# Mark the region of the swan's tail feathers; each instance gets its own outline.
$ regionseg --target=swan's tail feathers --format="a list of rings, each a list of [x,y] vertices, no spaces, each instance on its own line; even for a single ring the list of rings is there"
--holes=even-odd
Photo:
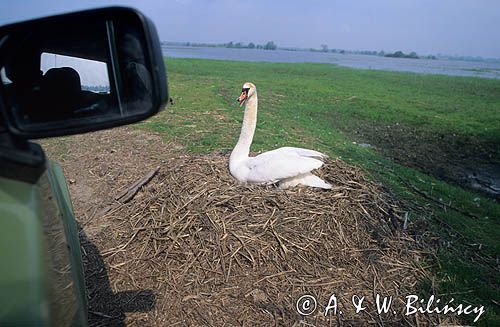
[[[312,174],[305,176],[302,183],[300,183],[303,185],[320,188],[327,189],[331,189],[332,185],[324,181],[324,180],[317,176]]]
[[[325,189],[331,189],[332,185],[326,182],[319,177],[311,173],[307,173],[294,177],[285,179],[279,182],[279,186],[281,189],[285,189],[300,185],[308,186],[313,187]]]

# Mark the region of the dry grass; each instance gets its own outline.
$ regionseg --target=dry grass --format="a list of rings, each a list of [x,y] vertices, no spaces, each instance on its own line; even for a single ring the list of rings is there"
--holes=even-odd
[[[429,276],[425,266],[432,253],[421,237],[424,231],[411,220],[407,230],[402,229],[405,212],[411,210],[379,185],[366,179],[361,171],[338,160],[330,160],[319,173],[334,186],[332,191],[299,188],[285,191],[270,187],[240,185],[228,174],[227,156],[217,154],[201,156],[185,155],[178,151],[172,158],[162,158],[158,144],[147,151],[153,159],[143,166],[126,158],[137,158],[126,149],[137,149],[137,141],[120,143],[120,137],[98,133],[93,136],[100,145],[93,153],[110,153],[109,147],[122,154],[121,159],[108,163],[105,175],[88,167],[103,165],[89,161],[73,173],[89,170],[99,177],[103,187],[93,198],[100,198],[81,221],[91,241],[95,243],[104,261],[113,294],[133,290],[145,290],[154,293],[154,304],[150,311],[127,314],[124,320],[129,325],[219,326],[226,325],[252,326],[299,325],[301,320],[316,326],[343,324],[350,325],[400,325],[421,326],[438,324],[441,318],[431,315],[405,316],[403,310],[406,295],[419,293],[421,280]],[[108,324],[120,316],[97,297],[99,286],[87,282],[90,292],[91,316],[93,325]],[[144,167],[154,167],[160,163],[160,171],[132,200],[124,204],[112,200],[126,187],[149,173]],[[296,299],[305,294],[312,294],[319,300],[316,314],[303,318],[295,310]],[[394,297],[393,313],[377,315],[374,298],[376,294]],[[332,292],[336,294],[342,314],[323,316],[324,309]],[[365,296],[365,310],[355,315],[351,301],[352,295]],[[127,177],[116,183],[118,172]],[[102,224],[96,231],[91,229],[95,224]],[[72,162],[66,161],[65,168],[71,166]]]

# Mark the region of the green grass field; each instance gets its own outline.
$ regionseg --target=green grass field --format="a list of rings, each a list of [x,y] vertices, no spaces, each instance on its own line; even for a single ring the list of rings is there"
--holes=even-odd
[[[440,296],[454,297],[456,302],[485,306],[486,312],[479,323],[485,325],[492,325],[500,321],[500,278],[498,261],[500,256],[500,204],[476,192],[467,190],[410,167],[412,158],[401,161],[388,159],[373,147],[364,148],[352,143],[369,131],[383,141],[384,134],[399,126],[425,136],[437,143],[422,144],[416,136],[412,144],[396,144],[403,153],[418,153],[419,157],[430,153],[431,159],[439,154],[437,134],[445,137],[452,135],[463,143],[452,143],[451,151],[460,158],[460,150],[470,153],[477,152],[494,160],[500,159],[500,80],[349,69],[327,64],[305,64],[251,63],[185,59],[167,59],[167,66],[170,94],[176,104],[138,126],[160,133],[164,138],[182,144],[192,153],[229,152],[237,141],[243,114],[235,101],[245,81],[256,83],[259,95],[259,116],[252,151],[268,150],[284,145],[305,147],[318,150],[363,168],[371,178],[378,180],[402,198],[426,209],[410,215],[410,219],[425,219],[433,232],[438,236],[436,261],[432,262],[434,278],[428,282]]]

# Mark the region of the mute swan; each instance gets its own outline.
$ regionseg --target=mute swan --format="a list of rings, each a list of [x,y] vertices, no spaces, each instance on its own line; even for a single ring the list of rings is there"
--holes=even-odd
[[[230,173],[239,181],[258,184],[270,184],[279,183],[279,188],[288,188],[298,185],[302,185],[327,189],[331,189],[331,185],[327,183],[317,176],[313,175],[311,171],[322,166],[326,155],[313,150],[291,147],[284,147],[263,153],[255,157],[249,157],[249,153],[253,138],[256,126],[258,101],[256,88],[254,84],[248,82],[243,85],[242,93],[236,101],[240,102],[240,108],[245,104],[243,123],[239,139],[231,154],[229,162]]]

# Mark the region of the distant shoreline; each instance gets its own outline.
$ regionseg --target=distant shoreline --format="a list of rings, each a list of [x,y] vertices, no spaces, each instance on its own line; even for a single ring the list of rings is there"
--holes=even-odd
[[[222,48],[262,50],[269,51],[279,50],[286,51],[324,52],[325,53],[344,54],[367,55],[391,58],[427,59],[432,60],[446,60],[459,61],[482,62],[487,62],[500,63],[500,58],[485,58],[478,56],[464,56],[441,54],[435,54],[419,55],[415,52],[411,52],[407,54],[401,51],[390,52],[386,52],[383,50],[378,51],[366,50],[329,49],[325,44],[322,49],[310,48],[288,47],[281,47],[275,44],[271,41],[264,45],[256,45],[252,43],[247,44],[239,42],[235,43],[231,42],[227,43],[207,43],[185,42],[179,42],[161,41],[162,46],[175,47],[212,48]]]

